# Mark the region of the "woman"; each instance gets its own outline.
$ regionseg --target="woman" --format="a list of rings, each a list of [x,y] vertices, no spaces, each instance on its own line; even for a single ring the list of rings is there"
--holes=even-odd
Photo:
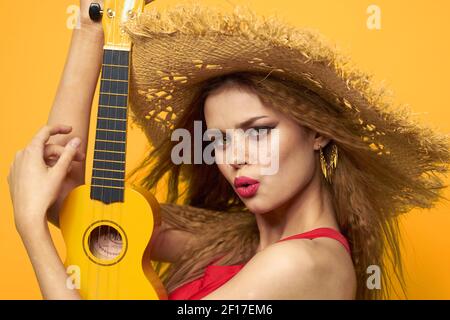
[[[433,174],[446,172],[450,158],[448,140],[406,118],[408,110],[392,111],[382,92],[373,89],[368,76],[348,66],[348,61],[312,31],[292,29],[275,20],[266,20],[248,12],[237,11],[227,17],[216,11],[195,6],[175,8],[161,15],[151,11],[126,29],[134,41],[131,101],[134,121],[141,126],[155,147],[138,169],[152,168],[141,184],[149,189],[154,188],[164,175],[169,173],[168,203],[162,205],[163,225],[152,240],[154,260],[171,262],[169,269],[161,275],[171,299],[332,299],[379,298],[389,284],[388,276],[384,271],[384,253],[392,260],[401,281],[401,271],[396,216],[415,207],[431,207],[439,198],[443,182]],[[29,146],[40,152],[20,154],[13,166],[9,178],[15,210],[16,224],[29,253],[45,298],[78,298],[76,292],[65,289],[65,274],[45,228],[45,211],[50,208],[51,217],[58,213],[59,189],[68,184],[63,174],[72,159],[77,159],[77,151],[68,145],[56,164],[51,169],[42,169],[46,139],[56,133],[70,133],[69,129],[53,126],[40,132]],[[226,135],[214,137],[214,159],[225,159],[229,149],[232,157],[214,164],[174,164],[173,151],[178,143],[170,138],[174,129],[187,129],[191,137],[195,136],[196,123],[202,125],[201,134],[207,129],[218,129]],[[265,165],[251,160],[255,149],[246,147],[267,141],[273,147],[269,155],[277,154],[278,166],[273,174],[262,174]],[[372,265],[382,269],[383,291],[367,285],[368,270]],[[32,176],[48,180],[47,189],[38,193],[25,187]],[[185,192],[179,194],[180,182],[185,182]],[[209,144],[203,143],[199,151],[205,151]],[[254,129],[245,133],[236,129]],[[182,194],[183,204],[176,204]]]

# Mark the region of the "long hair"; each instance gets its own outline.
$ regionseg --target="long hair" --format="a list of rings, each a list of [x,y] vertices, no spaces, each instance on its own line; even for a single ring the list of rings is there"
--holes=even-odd
[[[406,128],[392,119],[372,119],[372,127],[361,126],[357,119],[321,98],[316,93],[286,79],[242,72],[217,77],[206,81],[185,112],[177,121],[175,128],[186,128],[194,137],[194,121],[203,121],[203,130],[206,128],[203,111],[206,98],[215,90],[224,86],[235,86],[255,93],[264,104],[282,112],[300,125],[314,130],[331,139],[323,151],[326,157],[334,143],[338,146],[339,156],[332,184],[323,183],[330,192],[340,230],[347,238],[351,246],[352,258],[357,277],[357,299],[378,299],[386,296],[394,277],[404,292],[405,285],[401,262],[399,230],[397,216],[415,207],[430,208],[441,196],[439,190],[445,187],[436,172],[444,173],[448,169],[441,164],[450,162],[448,141],[429,133],[427,137],[426,155],[421,150],[423,138],[427,133],[417,131],[413,128]],[[161,277],[166,288],[170,292],[181,285],[202,275],[206,266],[217,257],[224,256],[221,264],[225,265],[245,263],[254,255],[259,241],[259,233],[254,215],[250,213],[215,164],[174,164],[171,159],[171,152],[176,143],[169,139],[152,149],[139,166],[131,172],[130,177],[142,169],[152,168],[140,183],[147,189],[153,189],[164,176],[168,174],[168,190],[166,203],[161,204],[162,219],[171,227],[195,234],[194,241],[186,245],[185,251],[177,261],[173,262]],[[377,265],[382,272],[382,290],[369,289],[367,285],[368,266]],[[382,154],[367,143],[367,132],[375,127],[382,140],[389,151]],[[404,129],[403,138],[383,133]],[[395,277],[386,273],[389,264]],[[182,195],[184,203],[177,203]]]

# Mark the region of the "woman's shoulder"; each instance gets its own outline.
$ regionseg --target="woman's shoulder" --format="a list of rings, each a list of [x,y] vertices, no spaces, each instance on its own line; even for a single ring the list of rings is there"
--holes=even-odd
[[[273,244],[256,253],[227,283],[203,299],[338,299],[353,299],[355,295],[355,279],[353,267],[348,261],[348,253],[342,246],[333,248],[333,244],[324,240],[316,241],[311,241],[304,239],[296,239]]]
[[[278,271],[300,288],[308,290],[307,296],[322,298],[353,298],[355,294],[356,282],[356,276],[351,257],[341,243],[333,239],[327,238],[318,238],[314,239],[292,239],[287,241],[279,242],[273,244],[261,251],[254,257],[262,263],[272,263]]]

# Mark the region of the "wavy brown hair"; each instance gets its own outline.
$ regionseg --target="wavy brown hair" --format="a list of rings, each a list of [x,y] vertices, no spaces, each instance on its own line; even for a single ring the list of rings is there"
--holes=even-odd
[[[442,197],[439,190],[445,187],[436,173],[447,173],[450,157],[448,136],[441,136],[396,117],[372,118],[371,122],[378,132],[385,132],[377,138],[391,151],[381,156],[367,143],[369,130],[363,129],[357,118],[336,106],[327,102],[314,92],[296,83],[270,76],[243,72],[225,75],[206,81],[199,93],[191,102],[187,111],[178,119],[175,128],[186,128],[193,138],[194,120],[203,121],[204,131],[206,127],[203,111],[205,100],[213,91],[225,86],[232,86],[251,91],[257,95],[265,105],[272,107],[293,119],[300,125],[314,130],[331,139],[323,151],[326,157],[333,143],[339,147],[339,158],[332,185],[327,184],[322,175],[322,182],[330,191],[340,230],[350,243],[353,261],[357,277],[357,299],[376,299],[386,297],[393,280],[386,270],[389,264],[404,293],[405,287],[401,261],[399,232],[397,216],[416,207],[430,208]],[[255,253],[260,238],[254,215],[250,213],[215,165],[199,164],[187,164],[175,165],[171,159],[172,147],[178,143],[168,140],[153,148],[138,167],[130,173],[129,178],[141,170],[151,168],[139,184],[150,190],[167,174],[168,178],[167,201],[161,205],[162,219],[173,228],[186,231],[196,235],[181,257],[160,276],[169,293],[181,285],[202,275],[206,266],[219,256],[225,256],[220,263],[225,265],[246,263]],[[382,272],[382,290],[367,289],[367,268],[372,265],[378,265]],[[401,135],[389,134],[401,130]],[[182,195],[184,199],[183,203],[177,203]]]

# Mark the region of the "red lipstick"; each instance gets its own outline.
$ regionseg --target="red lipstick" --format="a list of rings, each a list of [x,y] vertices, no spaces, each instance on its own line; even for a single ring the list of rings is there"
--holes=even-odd
[[[259,187],[259,181],[245,176],[240,176],[242,177],[236,177],[234,181],[234,185],[238,194],[242,197],[246,198],[251,197],[255,195]]]

